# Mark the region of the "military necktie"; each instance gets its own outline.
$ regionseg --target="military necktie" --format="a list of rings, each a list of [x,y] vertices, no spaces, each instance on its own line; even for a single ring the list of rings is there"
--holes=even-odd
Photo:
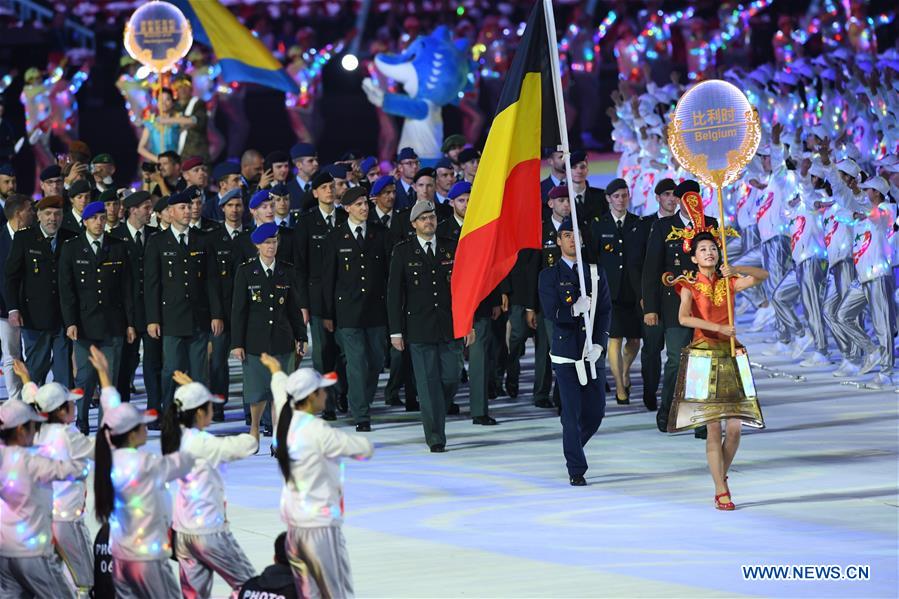
[[[92,242],[94,254],[97,254],[100,248],[100,244],[99,240],[95,240]]]
[[[186,237],[185,233],[180,233],[179,236],[179,243],[181,247],[186,249],[187,248]]]
[[[326,218],[326,223],[329,230],[333,228],[333,215],[328,215]]]
[[[390,215],[386,214],[385,214],[380,218],[381,222],[384,227],[389,227],[390,221]]]
[[[435,256],[431,241],[427,241],[429,242],[426,242],[426,253],[429,259],[433,259]]]
[[[143,244],[142,239],[142,233],[138,230],[135,234],[135,241],[138,246],[142,248]]]
[[[355,231],[357,243],[361,249],[364,245],[364,238],[363,231],[361,226],[356,226]]]
[[[56,236],[50,238],[51,251],[55,253],[57,245],[57,240]]]
[[[231,234],[232,239],[234,239],[239,235],[240,231],[236,229],[234,229]]]
[[[618,219],[620,220],[616,220],[616,226],[618,231],[621,232],[623,227],[623,219]]]
[[[272,274],[272,270],[270,268],[266,268],[265,271],[267,278],[271,278]]]

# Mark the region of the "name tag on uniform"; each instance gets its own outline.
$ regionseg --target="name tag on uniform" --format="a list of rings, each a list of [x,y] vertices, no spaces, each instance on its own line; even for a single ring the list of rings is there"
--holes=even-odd
[[[339,253],[352,253],[353,249],[351,248],[339,248]]]
[[[275,284],[275,289],[284,290],[288,289],[291,287],[288,285]]]
[[[603,238],[611,238],[615,237],[615,235],[610,233],[605,233],[601,234],[602,239]]]
[[[81,265],[88,265],[91,263],[87,260],[83,260],[77,259],[75,261],[76,264]]]
[[[422,262],[409,262],[408,261],[407,266],[412,267],[420,267],[423,265]]]
[[[325,238],[327,236],[322,234],[315,235],[315,234],[310,237],[314,240],[321,240]]]
[[[562,281],[559,283],[561,287],[570,287],[574,285],[574,283],[570,281]]]
[[[221,256],[224,255],[229,255],[231,254],[231,250],[230,249],[227,249],[223,250],[219,250],[217,251],[217,255]]]
[[[190,252],[190,254],[191,257],[199,255],[204,255],[205,253],[205,251],[194,251]]]
[[[43,252],[39,250],[29,249],[29,254],[43,255]]]
[[[444,266],[448,265],[452,265],[454,262],[453,258],[449,260],[445,260],[441,261],[441,265],[445,265]]]
[[[163,251],[162,254],[162,256],[172,257],[177,255],[176,252],[170,251]]]

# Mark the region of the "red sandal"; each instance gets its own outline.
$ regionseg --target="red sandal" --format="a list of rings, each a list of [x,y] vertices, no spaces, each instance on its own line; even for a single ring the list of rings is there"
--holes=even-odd
[[[732,501],[724,502],[721,501],[721,497],[728,496],[730,495],[729,491],[719,494],[715,495],[714,499],[716,509],[724,511],[731,511],[735,510],[735,505]]]

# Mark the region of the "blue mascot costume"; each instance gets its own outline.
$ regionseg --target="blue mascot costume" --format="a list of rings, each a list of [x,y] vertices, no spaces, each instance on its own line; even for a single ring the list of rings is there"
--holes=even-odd
[[[402,85],[406,95],[387,93],[373,80],[368,78],[363,81],[363,89],[371,103],[382,108],[385,112],[405,119],[398,147],[412,147],[424,160],[433,160],[441,157],[441,146],[443,134],[442,106],[449,104],[458,104],[464,91],[471,85],[471,72],[468,45],[466,40],[453,41],[449,29],[439,25],[431,34],[418,37],[406,50],[399,54],[379,54],[375,56],[375,66],[380,73]]]

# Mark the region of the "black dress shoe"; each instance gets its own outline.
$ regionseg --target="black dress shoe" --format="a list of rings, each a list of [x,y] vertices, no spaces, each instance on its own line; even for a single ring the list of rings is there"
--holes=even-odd
[[[460,409],[458,405],[454,403],[452,403],[448,406],[447,411],[447,415],[456,415],[460,414]]]
[[[534,406],[539,408],[550,409],[555,407],[552,402],[548,399],[541,399],[534,402]]]
[[[506,387],[506,391],[508,396],[513,399],[517,398],[519,393],[518,388],[517,386],[509,385],[507,382]]]
[[[643,402],[648,411],[654,411],[658,410],[656,397],[654,395],[650,397],[644,397]]]
[[[369,422],[363,422],[356,425],[356,432],[371,432],[371,426]]]
[[[570,476],[570,486],[586,486],[587,484],[584,476],[580,475]]]
[[[476,425],[482,425],[489,426],[499,424],[494,418],[484,415],[486,416],[480,416],[473,418],[472,422]]]
[[[433,453],[441,453],[446,452],[445,445],[441,444],[437,444],[430,447],[430,451]]]
[[[400,400],[398,396],[394,396],[387,398],[385,401],[385,405],[390,406],[402,406],[403,402]]]
[[[704,426],[694,429],[694,437],[697,439],[707,439],[707,428]]]
[[[336,404],[337,404],[337,408],[340,413],[344,414],[348,413],[348,400],[346,395],[338,396]]]
[[[328,421],[335,421],[337,418],[336,413],[333,411],[327,411],[327,410],[322,412],[322,419]]]
[[[420,411],[420,404],[416,401],[411,402],[407,400],[405,404],[405,412],[415,412]]]

